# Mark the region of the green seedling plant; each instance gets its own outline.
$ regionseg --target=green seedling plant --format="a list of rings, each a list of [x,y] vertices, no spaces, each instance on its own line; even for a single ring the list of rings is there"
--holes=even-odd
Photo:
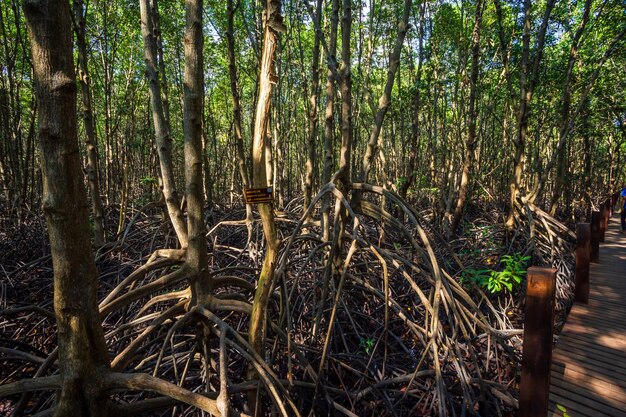
[[[363,349],[366,354],[369,355],[372,350],[374,346],[374,339],[372,338],[361,338],[359,343],[359,347]]]
[[[462,273],[460,277],[460,282],[464,288],[469,289],[471,288],[471,284],[472,282],[480,287],[485,287],[485,283],[489,280],[490,273],[493,272],[489,269],[482,269],[466,268]]]
[[[498,277],[497,278],[500,284],[505,287],[511,292],[521,284],[522,280],[526,275],[527,264],[530,259],[530,256],[523,256],[520,254],[515,254],[511,255],[506,255],[501,258],[500,264],[504,264],[504,270],[497,273]]]
[[[470,286],[472,282],[482,288],[487,290],[493,294],[500,294],[505,288],[508,292],[512,292],[519,287],[523,279],[526,275],[526,271],[530,256],[525,256],[517,253],[512,255],[504,255],[500,260],[499,264],[504,266],[503,270],[478,269],[468,268],[461,275],[460,281],[466,288]]]
[[[143,186],[158,185],[158,181],[156,178],[150,177],[144,177],[139,179],[140,182]]]
[[[557,409],[562,413],[562,417],[569,417],[571,416],[567,413],[567,409],[564,406],[560,404],[556,404]]]

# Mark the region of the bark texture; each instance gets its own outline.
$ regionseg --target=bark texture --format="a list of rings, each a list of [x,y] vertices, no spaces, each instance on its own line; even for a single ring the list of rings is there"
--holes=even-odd
[[[151,106],[156,139],[156,145],[159,158],[163,192],[169,216],[182,248],[186,248],[188,241],[187,230],[176,189],[172,158],[172,141],[168,124],[165,115],[159,80],[157,61],[157,36],[155,32],[155,21],[153,17],[156,13],[156,1],[153,2],[154,7],[151,8],[148,0],[140,0],[141,31],[144,43],[144,53],[146,68],[146,75],[148,80]]]
[[[24,1],[24,8],[31,41],[36,95],[39,105],[39,142],[41,147],[43,180],[43,208],[47,223],[54,269],[54,308],[58,331],[59,361],[61,384],[55,415],[59,417],[70,416],[106,416],[106,398],[99,389],[101,373],[109,368],[108,355],[97,306],[97,271],[91,250],[87,201],[79,155],[76,112],[76,87],[72,49],[70,10],[66,2],[58,0]]]
[[[350,0],[343,0],[342,33],[342,62],[340,71],[341,77],[340,89],[341,93],[341,144],[340,153],[339,170],[336,176],[339,190],[346,195],[351,185],[351,173],[350,175],[353,124],[352,121],[352,89],[351,66],[351,48],[350,44],[352,20],[352,6]]]
[[[316,147],[316,140],[318,136],[318,119],[317,114],[319,86],[319,71],[320,41],[321,33],[316,30],[315,34],[312,61],[311,78],[311,94],[309,100],[309,113],[308,117],[309,129],[309,134],[307,144],[307,159],[305,169],[304,196],[303,213],[307,210],[311,200],[314,184],[314,171],[317,164]],[[319,27],[321,23],[322,6],[323,0],[317,0],[315,19],[318,19],[314,26]]]
[[[418,157],[418,153],[420,146],[420,117],[422,102],[421,90],[424,55],[424,49],[423,45],[424,37],[424,24],[425,4],[420,5],[419,22],[418,48],[419,52],[418,65],[415,83],[416,86],[412,104],[413,108],[413,119],[411,124],[410,147],[408,165],[405,175],[405,179],[402,183],[399,190],[399,194],[406,200],[408,191],[415,181]]]
[[[468,135],[466,145],[464,162],[459,192],[457,203],[452,218],[450,226],[450,233],[455,234],[461,220],[468,192],[470,176],[474,162],[474,155],[477,143],[476,127],[477,123],[476,101],[476,97],[478,78],[480,43],[480,32],[482,20],[483,5],[481,0],[476,0],[475,21],[472,37],[472,63],[470,79],[469,113],[468,122]]]
[[[234,16],[235,10],[233,6],[233,0],[227,0],[227,27],[226,36],[227,40],[228,66],[229,72],[231,93],[233,104],[233,125],[235,137],[236,159],[239,173],[244,190],[250,187],[250,181],[245,162],[241,104],[236,67],[234,32]],[[248,233],[251,237],[252,210],[250,205],[246,205],[246,222],[248,226]]]
[[[379,100],[378,108],[376,112],[365,154],[363,160],[361,178],[362,182],[367,182],[368,177],[377,152],[377,148],[382,127],[383,121],[391,103],[391,94],[395,78],[395,75],[400,63],[400,56],[405,37],[409,26],[408,22],[412,4],[412,0],[405,0],[402,19],[398,25],[398,29],[394,47],[389,58],[389,67],[387,73],[387,77],[383,93]]]
[[[256,110],[252,153],[253,171],[253,186],[258,187],[268,187],[268,181],[265,160],[266,144],[272,92],[274,84],[278,81],[275,74],[275,56],[279,33],[285,30],[280,13],[281,4],[280,0],[268,0],[265,15],[264,39],[259,77],[259,95]],[[258,280],[250,322],[249,337],[250,344],[257,352],[261,352],[262,348],[266,308],[273,280],[279,243],[276,230],[272,205],[268,203],[259,203],[258,208],[262,222],[266,245],[266,253]]]
[[[212,290],[211,280],[208,273],[208,259],[206,239],[206,229],[203,216],[204,203],[202,167],[202,138],[203,92],[204,88],[203,63],[202,0],[186,0],[186,28],[184,40],[185,67],[184,82],[184,126],[185,186],[187,205],[187,213],[188,245],[186,259],[186,264],[191,270],[192,305],[198,300],[207,300]]]
[[[520,193],[524,163],[526,140],[530,110],[530,106],[534,89],[538,79],[539,69],[545,43],[545,36],[550,16],[556,0],[548,0],[541,25],[538,32],[532,68],[532,72],[529,71],[530,59],[530,40],[532,20],[532,4],[530,0],[524,0],[524,17],[522,41],[522,57],[520,63],[520,102],[517,112],[517,134],[514,144],[515,150],[513,164],[513,173],[509,185],[510,193],[509,212],[506,223],[507,228],[511,230],[514,224],[515,202]]]
[[[335,83],[336,81],[335,72],[331,66],[336,60],[337,38],[338,26],[339,0],[332,0],[332,11],[330,19],[330,38],[327,52],[329,65],[327,73],[326,90],[326,100],[324,126],[324,159],[322,177],[322,184],[330,183],[333,164],[334,120]],[[323,236],[324,241],[329,241],[330,217],[330,195],[323,199],[322,208]],[[315,30],[322,30],[320,28]]]
[[[85,129],[85,142],[87,154],[87,160],[86,171],[91,200],[94,230],[94,244],[98,247],[105,243],[105,234],[103,222],[104,217],[104,213],[100,190],[97,144],[97,140],[94,117],[91,102],[92,102],[89,72],[87,62],[86,24],[85,21],[86,9],[83,0],[75,0],[74,4],[76,41],[78,49],[79,77],[79,81],[81,86],[82,110],[83,121]]]

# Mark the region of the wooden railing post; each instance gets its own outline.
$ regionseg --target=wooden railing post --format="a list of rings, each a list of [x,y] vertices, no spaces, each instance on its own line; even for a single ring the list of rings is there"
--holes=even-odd
[[[599,240],[600,242],[604,242],[605,240],[606,226],[607,210],[606,205],[604,202],[600,204],[600,236]]]
[[[613,213],[613,208],[611,204],[610,198],[607,198],[606,202],[605,203],[606,209],[605,228],[605,234],[607,230],[608,232],[610,219],[612,217]]]
[[[608,215],[609,219],[613,216],[614,212],[614,210],[613,197],[611,196],[607,198],[606,203],[608,207]],[[608,226],[608,222],[607,220],[607,224]],[[607,229],[608,231],[608,227],[607,225]]]
[[[589,297],[589,282],[590,260],[591,232],[591,228],[589,223],[579,223],[576,227],[576,243],[575,278],[575,301],[587,304]]]
[[[556,286],[556,269],[548,268],[530,267],[527,273],[527,287],[525,315],[522,365],[519,406],[519,417],[542,417],[547,415],[550,384],[550,377],[552,354],[554,316],[553,312]]]
[[[590,258],[590,262],[595,263],[599,263],[599,254],[600,232],[600,211],[592,211],[591,218],[591,243]]]

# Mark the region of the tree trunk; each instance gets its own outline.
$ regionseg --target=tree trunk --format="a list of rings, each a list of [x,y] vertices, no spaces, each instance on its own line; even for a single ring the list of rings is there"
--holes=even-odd
[[[151,10],[148,0],[140,0],[141,30],[144,43],[144,52],[146,67],[146,73],[149,85],[150,101],[152,108],[153,122],[155,130],[157,151],[159,158],[163,192],[170,219],[182,248],[186,248],[188,243],[187,229],[176,190],[172,158],[172,141],[169,128],[165,117],[157,67],[157,38],[153,16],[157,13],[156,6],[156,0],[153,0],[155,8]]]
[[[108,355],[97,305],[98,276],[90,244],[88,211],[78,148],[76,111],[76,86],[73,61],[70,10],[66,2],[57,0],[24,1],[24,8],[31,41],[34,75],[39,111],[39,139],[41,150],[44,185],[43,209],[47,223],[54,269],[54,306],[58,335],[61,385],[55,416],[103,416],[107,415],[106,398],[99,387],[101,381],[100,374],[109,368]]]
[[[185,264],[191,271],[191,277],[192,305],[207,300],[212,290],[212,281],[208,273],[208,258],[205,234],[206,230],[203,213],[204,207],[202,160],[202,126],[204,85],[203,64],[202,0],[186,0],[186,28],[184,40],[185,67],[184,80],[184,113],[183,126],[184,130],[185,178],[185,193],[187,204],[187,215],[188,244]]]
[[[327,75],[326,88],[326,99],[324,129],[324,160],[322,178],[323,184],[330,183],[333,164],[334,121],[335,81],[336,83],[335,73],[329,64]],[[332,13],[330,19],[330,35],[328,51],[328,62],[336,62],[336,55],[338,26],[339,0],[332,0]],[[323,238],[327,242],[329,239],[329,227],[330,195],[323,199],[322,208]]]
[[[83,109],[83,120],[85,128],[85,140],[87,155],[87,164],[86,168],[88,184],[91,197],[94,231],[94,244],[98,247],[103,245],[105,241],[105,235],[103,223],[104,218],[103,207],[100,193],[97,142],[95,124],[91,101],[91,94],[90,79],[87,62],[86,26],[85,21],[86,10],[83,0],[74,0],[75,23],[76,21],[75,30],[78,50],[79,72],[79,79],[81,87],[81,93]]]
[[[465,149],[465,157],[460,186],[457,203],[452,218],[450,226],[450,233],[455,235],[462,216],[468,191],[470,174],[473,168],[474,153],[475,153],[477,141],[476,134],[476,93],[478,80],[480,41],[480,34],[483,9],[483,5],[481,0],[476,0],[475,21],[472,37],[472,65],[470,79],[469,114],[468,121],[468,136]]]
[[[171,134],[169,95],[164,56],[163,38],[160,26],[160,17],[158,10],[157,0],[150,0],[150,9],[152,13],[154,28],[154,34],[156,38],[157,52],[157,59],[159,70],[163,113],[166,125]]]
[[[571,82],[574,64],[578,57],[578,46],[579,42],[589,18],[591,4],[593,0],[586,0],[582,18],[578,28],[572,40],[566,73],[561,96],[561,132],[563,127],[569,123],[571,102]],[[563,148],[557,149],[557,168],[558,172],[555,181],[555,189],[551,201],[550,214],[555,215],[562,188],[564,179],[562,176],[565,162],[565,152]],[[550,175],[549,171],[546,171],[545,175]]]
[[[283,19],[280,13],[281,5],[281,0],[267,0],[267,6],[265,12],[264,37],[259,78],[259,92],[256,110],[253,138],[252,157],[253,186],[258,187],[268,187],[268,182],[265,160],[267,134],[273,86],[277,80],[275,73],[275,55],[279,33],[284,31]],[[266,246],[266,253],[258,280],[250,319],[249,336],[249,343],[262,357],[266,310],[273,282],[279,243],[274,218],[272,203],[258,203],[258,209],[262,222]],[[249,400],[253,415],[256,408],[254,396],[250,396]],[[254,372],[248,374],[253,377]]]
[[[342,33],[342,62],[340,71],[341,77],[341,83],[340,87],[341,95],[341,142],[339,166],[339,170],[336,176],[339,190],[347,197],[347,193],[351,186],[351,178],[350,169],[351,165],[352,133],[353,128],[352,119],[352,89],[351,66],[351,48],[350,44],[352,20],[351,0],[343,0]]]
[[[583,198],[585,210],[585,220],[582,222],[591,222],[592,202],[591,198],[592,190],[592,166],[591,143],[591,138],[587,128],[589,115],[587,110],[583,114],[583,132],[582,130],[583,146],[584,172],[584,193]]]
[[[389,65],[386,82],[382,95],[379,100],[378,108],[371,128],[371,132],[363,160],[361,175],[361,181],[366,182],[377,151],[376,149],[383,122],[386,114],[391,103],[391,94],[395,78],[395,74],[399,66],[401,52],[405,37],[408,30],[408,22],[412,4],[412,0],[405,0],[402,19],[398,25],[398,30],[394,48],[389,58]]]
[[[515,150],[513,165],[513,175],[509,184],[510,194],[510,201],[509,212],[506,223],[507,230],[512,230],[514,223],[515,203],[520,191],[523,169],[526,139],[532,94],[538,78],[541,59],[545,42],[545,35],[550,15],[556,0],[548,0],[542,23],[538,33],[537,43],[533,65],[532,73],[529,72],[530,36],[532,17],[530,0],[524,0],[524,24],[522,40],[522,56],[520,64],[520,103],[517,115],[517,136],[514,142]]]
[[[419,18],[418,63],[415,85],[415,92],[412,103],[413,107],[413,118],[411,124],[411,130],[410,143],[409,158],[404,180],[400,186],[399,193],[402,198],[406,199],[408,191],[415,180],[416,172],[416,167],[419,149],[419,119],[422,101],[421,94],[422,66],[423,68],[424,54],[423,42],[424,40],[424,25],[425,3],[420,8]]]
[[[559,139],[556,151],[552,155],[545,169],[545,175],[541,177],[530,198],[532,202],[543,193],[548,174],[553,168],[564,149],[570,133],[574,127],[574,123],[584,107],[592,88],[596,81],[604,64],[618,48],[621,40],[626,34],[626,28],[624,28],[613,40],[602,56],[598,61],[592,74],[587,79],[587,83],[583,91],[580,96],[580,101],[575,111],[570,116],[569,111],[569,103],[567,107],[567,114],[563,116],[559,131]],[[560,190],[556,193],[553,204],[557,203],[560,196]],[[569,91],[566,91],[566,96],[569,101]],[[560,183],[558,187],[563,186]]]
[[[309,101],[309,113],[308,117],[309,129],[309,134],[307,144],[307,156],[304,186],[304,196],[303,213],[307,210],[311,201],[315,167],[317,163],[316,152],[316,141],[318,134],[318,122],[317,115],[319,84],[319,71],[320,41],[321,33],[315,29],[314,45],[312,59],[311,75],[312,79],[311,84],[311,95]],[[320,26],[323,0],[317,0],[315,19],[317,19],[315,26]]]
[[[242,183],[242,189],[250,188],[250,181],[245,164],[241,103],[238,86],[236,67],[234,36],[234,16],[235,10],[233,7],[233,0],[227,0],[227,29],[226,33],[228,54],[228,64],[231,92],[233,104],[233,121],[236,146],[236,155],[237,165]],[[246,224],[248,228],[248,235],[250,240],[252,231],[252,207],[246,204]]]

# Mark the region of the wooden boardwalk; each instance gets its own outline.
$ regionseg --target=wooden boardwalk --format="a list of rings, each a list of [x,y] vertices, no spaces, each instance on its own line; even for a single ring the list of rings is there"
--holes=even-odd
[[[564,407],[568,416],[574,417],[582,416],[595,417],[607,416],[616,417],[626,417],[626,236],[619,233],[619,217],[614,217],[611,221],[605,240],[600,247],[600,264],[591,264],[589,305],[576,303],[571,311],[553,352],[549,410],[548,415],[552,417],[565,415],[559,408]]]

